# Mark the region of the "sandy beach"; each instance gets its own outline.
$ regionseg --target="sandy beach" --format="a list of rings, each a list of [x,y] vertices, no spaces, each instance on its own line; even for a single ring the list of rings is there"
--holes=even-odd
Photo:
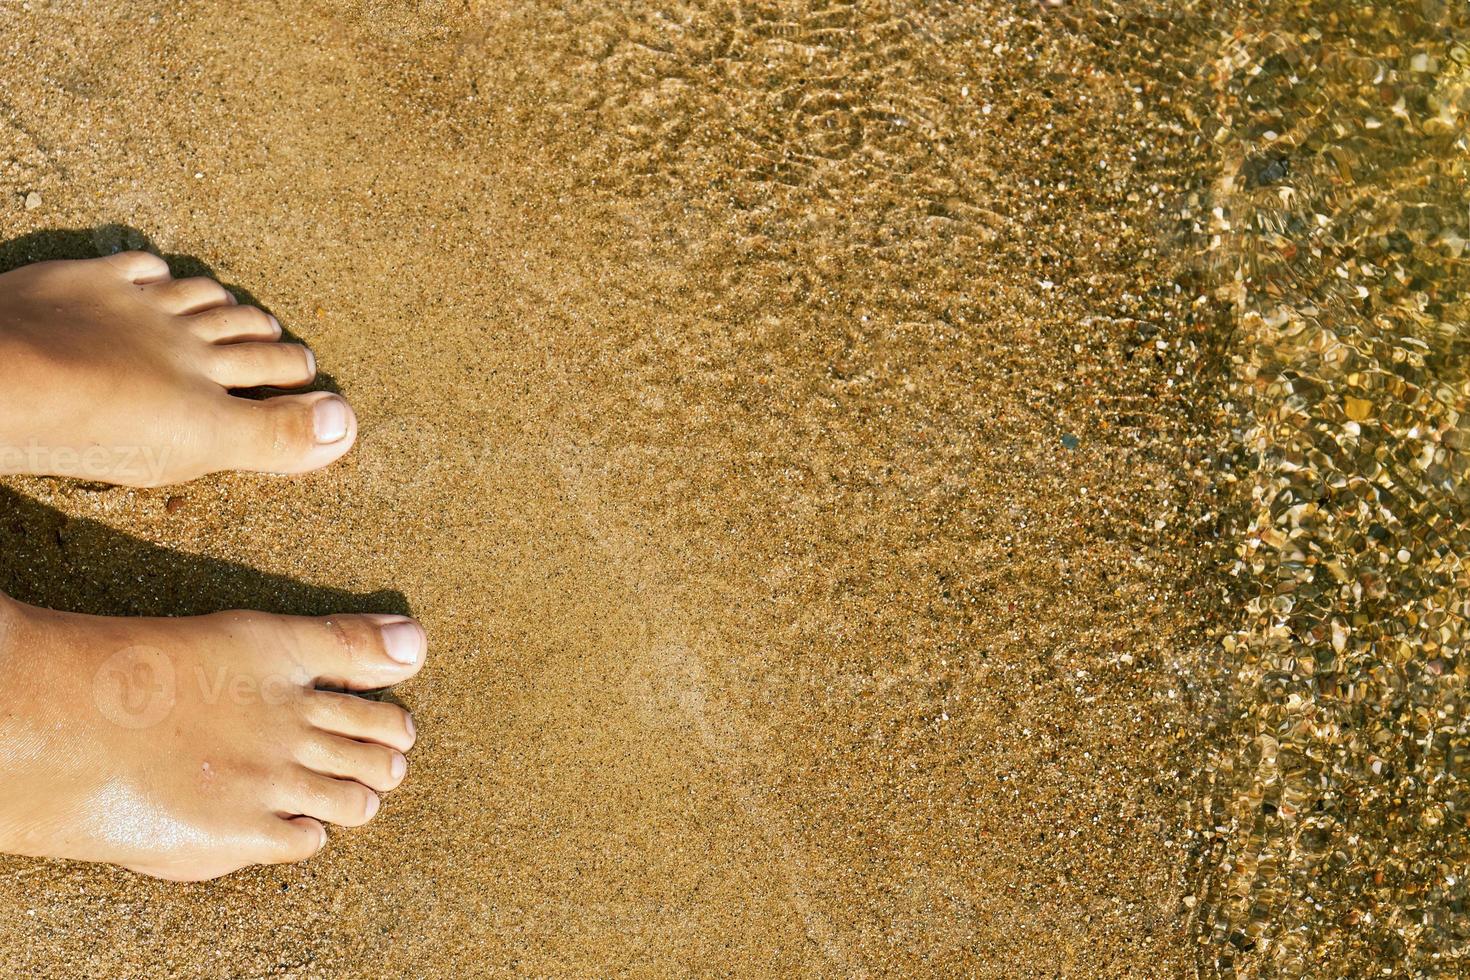
[[[1233,315],[1197,262],[1221,151],[1199,135],[1222,98],[1213,11],[980,5],[635,5],[72,3],[0,5],[0,265],[148,246],[182,274],[212,274],[304,340],[361,419],[360,445],[340,464],[304,478],[223,475],[155,492],[16,478],[0,487],[0,589],[33,603],[98,613],[175,615],[238,607],[297,613],[410,611],[429,629],[429,666],[392,696],[413,710],[420,735],[407,780],[368,827],[337,831],[319,858],[197,885],[168,885],[107,867],[0,859],[0,966],[16,977],[745,976],[1177,977],[1195,974],[1201,935],[1227,949],[1234,923],[1197,922],[1197,883],[1215,874],[1202,839],[1204,733],[1215,709],[1223,573],[1217,436],[1226,383],[1219,325]]]

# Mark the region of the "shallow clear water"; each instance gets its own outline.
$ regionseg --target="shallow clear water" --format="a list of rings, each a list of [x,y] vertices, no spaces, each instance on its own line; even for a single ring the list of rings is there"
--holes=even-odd
[[[1465,911],[1470,856],[1465,617],[1470,608],[1465,447],[1470,444],[1464,251],[1470,231],[1465,114],[1470,108],[1470,36],[1463,4],[1242,3],[1221,9],[1222,41],[1213,55],[1211,116],[1201,123],[1216,149],[1204,259],[1215,298],[1230,309],[1231,384],[1224,478],[1236,488],[1231,601],[1219,664],[1218,738],[1211,747],[1211,809],[1203,822],[1196,925],[1207,971],[1217,976],[1457,976],[1470,933]]]
[[[710,291],[730,316],[809,322],[808,343],[831,341],[821,307],[907,325],[915,351],[982,335],[979,284],[994,284],[1044,331],[1058,332],[1072,286],[1086,315],[1136,325],[1145,344],[1180,352],[1176,375],[1197,386],[1198,427],[1210,433],[1196,460],[1213,478],[1181,511],[1198,513],[1196,547],[1213,548],[1214,637],[1170,663],[1210,731],[1179,749],[1180,772],[1202,772],[1184,822],[1192,843],[1186,917],[1207,975],[1296,976],[1437,975],[1464,955],[1467,832],[1464,616],[1470,605],[1466,520],[1465,251],[1469,237],[1465,113],[1470,107],[1470,35],[1461,5],[1228,0],[1171,5],[1087,4],[979,15],[961,6],[790,9],[777,5],[722,15],[698,3],[645,12],[578,4],[552,36],[550,99],[594,119],[599,138],[581,164],[605,200],[671,202],[670,228],[698,214],[725,236],[687,242],[694,266],[722,268]],[[1027,307],[1017,287],[1027,281],[1062,285],[1047,303]],[[852,343],[832,352],[839,378],[850,372]],[[1185,406],[1160,391],[1155,406],[1178,419]],[[924,404],[923,389],[894,403],[901,414]],[[949,379],[972,379],[968,366],[951,365]]]

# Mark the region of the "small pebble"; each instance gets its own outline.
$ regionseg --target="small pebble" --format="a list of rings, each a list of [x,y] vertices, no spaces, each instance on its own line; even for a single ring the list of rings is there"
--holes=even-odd
[[[166,513],[173,514],[177,513],[186,507],[186,500],[183,496],[174,495],[166,499],[165,506]]]
[[[40,194],[34,190],[27,193],[24,199],[24,206],[26,210],[34,210],[39,208],[43,202]]]

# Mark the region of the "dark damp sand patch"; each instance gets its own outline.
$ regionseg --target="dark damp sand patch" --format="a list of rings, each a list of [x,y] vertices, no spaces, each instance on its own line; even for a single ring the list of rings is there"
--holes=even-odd
[[[576,7],[487,10],[290,10],[247,4],[5,11],[0,127],[16,149],[0,181],[7,235],[119,222],[244,284],[314,348],[363,419],[361,448],[334,470],[294,481],[228,475],[172,491],[99,493],[32,480],[26,495],[64,515],[168,546],[164,566],[194,555],[359,593],[401,591],[431,630],[433,664],[400,694],[421,727],[409,780],[370,828],[338,834],[320,860],[179,890],[105,870],[8,862],[0,889],[19,914],[0,920],[0,950],[30,973],[310,975],[1180,975],[1188,966],[1182,804],[1194,785],[1178,759],[1198,742],[1189,685],[1211,592],[1196,433],[1213,355],[1175,244],[1192,223],[1193,131],[1165,95],[1196,80],[1188,16],[1041,15],[1028,7],[856,10]]]

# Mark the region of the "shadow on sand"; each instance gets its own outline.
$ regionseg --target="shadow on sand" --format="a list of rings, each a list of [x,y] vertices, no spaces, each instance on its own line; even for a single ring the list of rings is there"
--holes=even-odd
[[[246,608],[278,613],[320,615],[343,612],[411,613],[406,597],[394,590],[363,594],[298,582],[287,577],[258,571],[240,563],[178,552],[118,531],[93,520],[73,517],[0,485],[0,589],[18,600],[50,608],[104,615],[193,615],[231,608]],[[110,225],[92,229],[40,231],[0,243],[0,272],[46,259],[89,258],[133,248],[155,251],[144,234],[124,226]],[[176,277],[212,275],[210,267],[192,256],[163,254]],[[244,303],[262,306],[251,293],[231,283],[224,284]],[[338,391],[331,379],[323,374],[314,388]]]
[[[91,519],[71,517],[8,488],[0,487],[0,590],[21,601],[50,608],[104,615],[188,616],[236,607],[279,613],[321,615],[343,612],[411,613],[406,598],[396,590],[364,594],[303,583],[284,576],[262,572],[236,562],[178,552],[120,532]]]

